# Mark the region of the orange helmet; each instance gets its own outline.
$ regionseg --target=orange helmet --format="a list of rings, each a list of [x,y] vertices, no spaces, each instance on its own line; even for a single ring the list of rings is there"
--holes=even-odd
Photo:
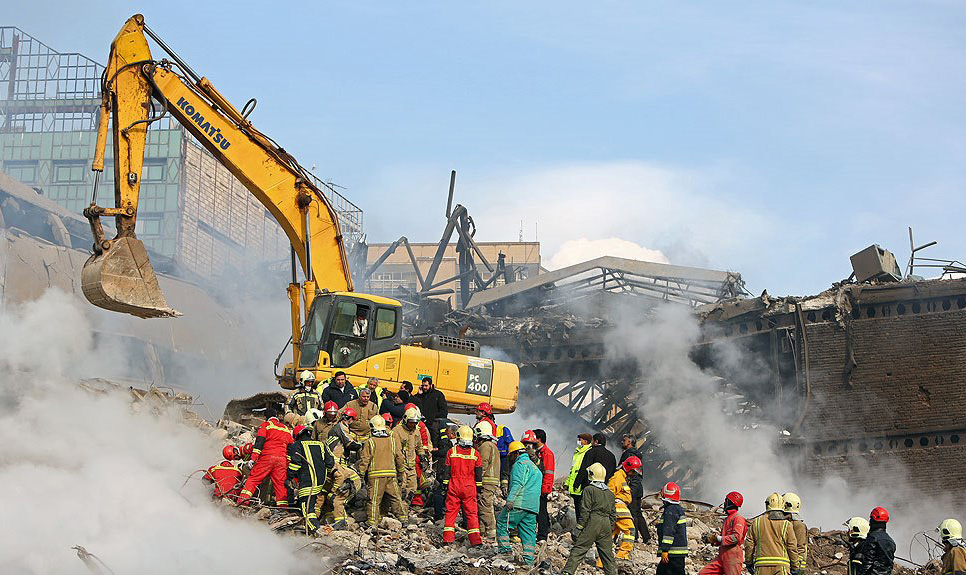
[[[887,510],[881,506],[877,506],[871,511],[870,516],[870,520],[885,523],[889,522],[889,514]]]
[[[410,402],[410,403],[405,404],[404,409],[404,411],[406,411],[412,408],[417,408],[416,404]]]
[[[223,449],[223,458],[230,461],[242,458],[238,447],[231,445],[226,445]]]
[[[338,412],[339,408],[337,403],[333,401],[327,401],[323,406],[323,411],[328,413],[329,412]]]
[[[743,503],[743,497],[740,493],[736,491],[732,491],[725,496],[725,501],[733,504],[736,508],[740,508]]]
[[[382,415],[383,419],[385,420],[387,425],[392,426],[393,422],[393,418],[392,418],[391,414],[387,413],[383,414]]]
[[[661,488],[661,496],[664,501],[671,502],[679,502],[681,497],[680,487],[675,482],[668,482]]]
[[[626,472],[638,472],[642,467],[642,463],[640,459],[636,456],[629,456],[621,465],[623,470]]]
[[[343,412],[343,418],[350,418],[355,419],[358,417],[357,414],[355,410],[351,408],[346,408]]]
[[[243,445],[241,449],[241,455],[247,458],[251,456],[254,448],[253,443],[250,442]]]
[[[521,442],[525,444],[530,443],[537,443],[537,439],[534,431],[530,430],[526,430],[521,438]]]

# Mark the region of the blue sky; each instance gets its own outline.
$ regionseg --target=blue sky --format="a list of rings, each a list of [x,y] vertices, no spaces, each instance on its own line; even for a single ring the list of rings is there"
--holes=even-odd
[[[370,241],[387,241],[404,234],[414,241],[435,241],[442,228],[449,169],[459,170],[457,200],[471,209],[483,240],[517,239],[522,223],[525,240],[540,239],[548,261],[567,240],[619,238],[662,253],[672,262],[741,271],[752,290],[799,294],[817,292],[850,274],[849,255],[875,242],[893,250],[904,265],[908,255],[907,225],[923,240],[939,240],[932,257],[966,258],[966,239],[959,231],[965,179],[966,3],[949,1],[879,2],[484,2],[140,3],[149,25],[236,104],[258,97],[254,123],[319,174],[346,187],[346,195],[365,210]],[[5,7],[3,23],[18,26],[60,51],[78,51],[104,61],[111,38],[133,10],[127,2],[52,2],[42,0]]]

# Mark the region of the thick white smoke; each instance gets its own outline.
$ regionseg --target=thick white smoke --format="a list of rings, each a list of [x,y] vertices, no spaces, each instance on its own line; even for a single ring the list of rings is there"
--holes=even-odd
[[[643,261],[662,263],[669,263],[668,258],[659,250],[651,249],[630,241],[614,237],[593,240],[585,238],[565,241],[547,261],[545,267],[551,270],[558,269],[604,256],[612,256]]]
[[[295,540],[279,538],[259,523],[230,516],[209,501],[207,486],[194,479],[181,488],[188,474],[219,461],[221,444],[200,431],[181,424],[177,413],[134,410],[124,393],[95,396],[77,387],[77,378],[96,375],[103,362],[124,362],[123,358],[95,346],[91,328],[76,298],[51,290],[35,301],[0,315],[0,434],[5,452],[0,460],[0,503],[5,519],[0,527],[0,564],[4,573],[89,573],[70,547],[79,544],[98,556],[116,573],[297,573],[308,566],[293,556]]]
[[[816,479],[799,475],[779,444],[779,429],[765,425],[749,428],[729,414],[732,410],[724,394],[716,394],[720,389],[719,379],[699,368],[688,356],[699,337],[699,325],[689,309],[683,306],[664,305],[646,320],[629,320],[618,326],[607,342],[608,356],[615,362],[635,358],[642,372],[642,382],[635,398],[641,414],[662,445],[677,453],[700,470],[705,480],[700,493],[684,493],[683,497],[701,499],[717,503],[731,490],[741,491],[745,498],[744,514],[749,517],[762,512],[765,497],[773,491],[798,493],[803,498],[803,517],[809,526],[835,530],[851,516],[866,516],[875,505],[885,506],[893,516],[888,529],[898,543],[900,557],[909,555],[911,538],[917,532],[926,531],[931,534],[940,521],[947,517],[964,518],[963,505],[945,497],[926,496],[909,485],[904,470],[895,466],[878,466],[860,470],[867,478],[863,487],[850,484],[839,476],[829,476]],[[751,358],[745,358],[745,377],[752,381],[762,381],[761,367]],[[920,549],[912,549],[912,560],[922,561],[926,554]],[[732,348],[722,350],[734,362],[741,352]]]

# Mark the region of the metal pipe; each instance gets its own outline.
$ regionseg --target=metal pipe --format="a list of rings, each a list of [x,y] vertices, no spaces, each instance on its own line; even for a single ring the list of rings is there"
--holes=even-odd
[[[304,237],[305,235],[304,243],[306,266],[306,280],[310,281],[314,280],[311,255],[311,236],[310,231],[309,208],[307,205],[304,211]]]
[[[97,203],[96,202],[96,197],[98,189],[100,176],[101,172],[99,171],[94,171],[94,177],[91,202],[93,204]]]
[[[451,215],[451,210],[455,187],[456,171],[452,169],[451,173],[451,177],[449,186],[448,197],[446,212],[446,216],[448,219]]]
[[[190,68],[168,45],[145,24],[143,24],[144,31],[188,74],[196,83],[200,82],[201,77]]]
[[[294,246],[290,246],[291,258],[291,284],[298,284],[297,271],[297,255]]]

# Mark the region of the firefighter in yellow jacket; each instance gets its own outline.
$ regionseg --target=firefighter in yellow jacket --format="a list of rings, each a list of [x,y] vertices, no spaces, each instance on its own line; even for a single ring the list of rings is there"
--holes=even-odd
[[[369,421],[371,436],[364,441],[359,463],[359,472],[368,477],[369,487],[368,515],[367,522],[372,527],[380,522],[380,506],[384,497],[389,497],[391,512],[401,521],[408,521],[407,511],[401,499],[398,478],[404,473],[405,462],[401,446],[387,431],[385,418],[376,414]]]
[[[750,521],[744,544],[746,564],[750,572],[756,575],[799,575],[798,544],[792,524],[785,516],[783,498],[777,493],[772,493],[766,500],[766,512]]]
[[[404,469],[401,474],[400,483],[403,500],[407,502],[416,493],[417,485],[416,465],[417,451],[422,449],[422,443],[417,425],[419,421],[419,416],[416,408],[410,408],[404,412],[404,419],[394,427],[390,436],[399,444],[404,456]]]
[[[797,566],[793,565],[792,567],[800,572],[804,572],[807,560],[808,546],[808,529],[806,525],[802,520],[800,514],[802,503],[800,498],[797,494],[789,492],[782,496],[784,503],[784,510],[788,519],[792,524],[797,543],[798,562]]]
[[[478,500],[478,512],[479,520],[484,536],[492,541],[496,541],[496,528],[495,501],[501,490],[501,465],[500,454],[496,443],[495,428],[489,420],[484,419],[476,424],[474,428],[474,436],[477,449],[480,454],[482,470],[482,481],[477,484]]]
[[[946,519],[941,523],[937,529],[940,533],[943,544],[944,552],[942,558],[942,575],[966,575],[966,543],[964,543],[962,536],[962,527],[959,521],[952,519]]]
[[[633,497],[628,478],[629,474],[639,473],[642,467],[642,461],[637,456],[629,456],[614,473],[608,483],[608,487],[615,497],[616,515],[613,532],[615,542],[619,541],[619,546],[616,555],[616,559],[629,559],[636,536],[636,530],[632,515],[628,506],[631,502]]]

